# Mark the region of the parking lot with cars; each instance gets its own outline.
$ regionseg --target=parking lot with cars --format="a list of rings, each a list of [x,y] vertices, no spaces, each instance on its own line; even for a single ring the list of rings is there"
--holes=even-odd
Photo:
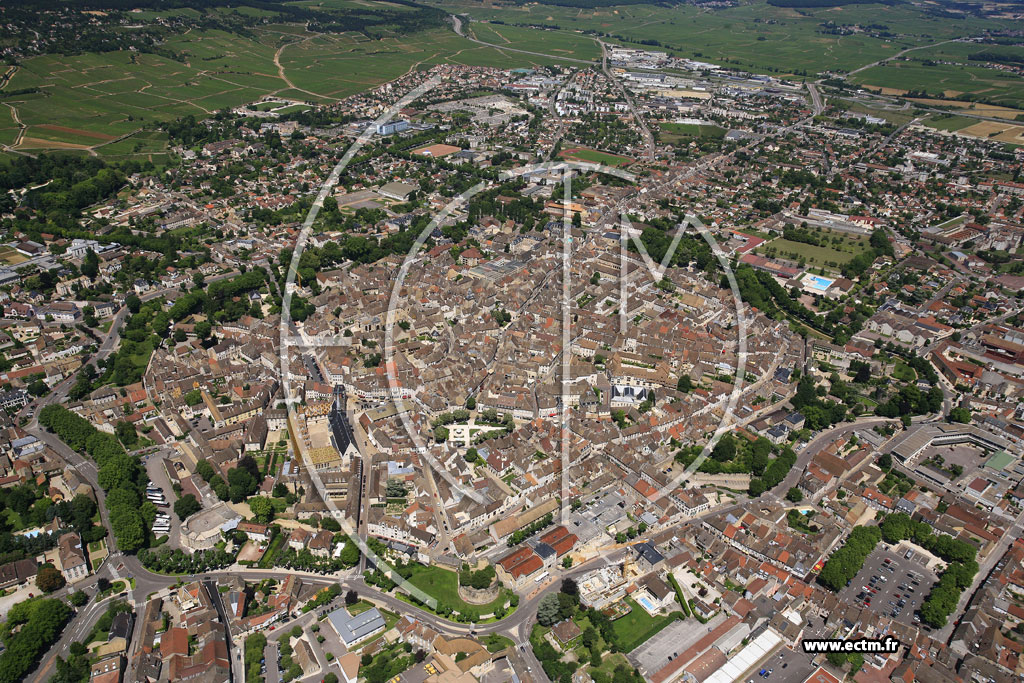
[[[885,615],[903,623],[920,625],[917,612],[937,577],[926,566],[927,559],[914,550],[905,550],[901,553],[881,548],[873,552],[867,559],[862,568],[849,585],[840,592],[840,596],[881,615]]]

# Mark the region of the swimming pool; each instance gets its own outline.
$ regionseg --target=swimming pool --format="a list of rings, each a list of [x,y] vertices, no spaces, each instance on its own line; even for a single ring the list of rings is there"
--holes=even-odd
[[[819,291],[824,292],[836,281],[833,279],[815,275],[809,275],[804,278],[804,281],[809,288]]]
[[[651,612],[655,612],[655,607],[646,596],[639,596],[636,601],[648,611]]]

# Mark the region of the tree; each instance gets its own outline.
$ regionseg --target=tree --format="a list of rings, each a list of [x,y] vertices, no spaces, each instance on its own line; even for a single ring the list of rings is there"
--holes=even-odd
[[[77,607],[81,607],[87,603],[89,599],[88,595],[82,590],[77,590],[69,596],[69,600],[71,604]]]
[[[714,460],[721,462],[726,462],[732,460],[736,453],[736,443],[734,438],[731,433],[727,433],[719,440],[712,451],[711,455]]]
[[[191,515],[197,512],[201,509],[201,505],[193,494],[186,494],[177,500],[174,505],[174,511],[180,520],[184,520]]]
[[[95,516],[97,509],[96,503],[85,494],[77,494],[68,505],[68,513],[65,521],[69,522],[74,529],[80,533],[89,528],[93,525],[92,518]]]
[[[971,422],[972,416],[970,410],[962,407],[957,407],[950,410],[949,417],[949,421],[952,422],[967,424]]]
[[[46,593],[50,593],[63,587],[66,583],[63,574],[53,566],[45,565],[38,571],[36,578],[36,584],[38,588]]]
[[[120,550],[129,553],[133,552],[144,546],[146,539],[146,530],[140,512],[135,509],[120,510],[116,515],[114,510],[111,510],[111,528]]]
[[[680,376],[677,385],[677,390],[681,392],[688,393],[692,391],[694,387],[691,378],[685,374]]]
[[[791,487],[786,495],[786,499],[793,503],[798,503],[802,501],[803,495],[799,488],[795,487]]]
[[[231,502],[236,503],[241,502],[253,494],[258,487],[258,481],[246,466],[245,468],[240,461],[239,465],[228,472],[228,489]]]
[[[138,435],[133,425],[126,421],[119,421],[116,426],[116,435],[119,441],[128,449],[134,448],[138,441]]]
[[[269,524],[274,518],[275,512],[273,504],[268,498],[261,496],[255,496],[248,500],[249,507],[253,514],[256,522],[263,524]]]
[[[350,606],[355,605],[359,601],[359,597],[357,592],[353,590],[349,590],[345,596],[345,605]]]
[[[96,253],[90,248],[86,252],[80,269],[82,273],[91,280],[95,279],[99,272],[99,259]]]
[[[469,410],[474,410],[476,407],[476,401],[475,397],[471,396],[466,400],[466,408]]]
[[[355,566],[359,561],[361,553],[357,545],[350,538],[346,538],[345,544],[340,554],[339,560],[340,559],[342,563],[349,567]]]
[[[552,593],[545,596],[538,604],[537,620],[543,626],[552,626],[559,621],[560,605],[557,593]]]

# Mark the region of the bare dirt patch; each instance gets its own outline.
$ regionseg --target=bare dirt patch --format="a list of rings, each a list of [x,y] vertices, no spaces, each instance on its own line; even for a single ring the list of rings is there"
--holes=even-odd
[[[54,131],[71,134],[83,137],[106,141],[113,140],[116,136],[106,134],[50,124],[40,124],[35,127]]]

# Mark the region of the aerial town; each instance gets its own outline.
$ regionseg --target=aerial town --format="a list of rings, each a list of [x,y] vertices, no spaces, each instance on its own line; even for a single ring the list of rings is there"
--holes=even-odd
[[[602,62],[533,68],[426,66],[332,106],[269,98],[168,125],[176,165],[77,175],[27,160],[10,174],[2,216],[0,450],[0,681],[432,683],[835,681],[1024,681],[1024,148],[861,113],[870,91],[824,96],[812,82],[747,73],[636,46],[602,45]],[[864,643],[864,649],[827,649],[833,642]],[[46,212],[62,201],[63,221]]]

